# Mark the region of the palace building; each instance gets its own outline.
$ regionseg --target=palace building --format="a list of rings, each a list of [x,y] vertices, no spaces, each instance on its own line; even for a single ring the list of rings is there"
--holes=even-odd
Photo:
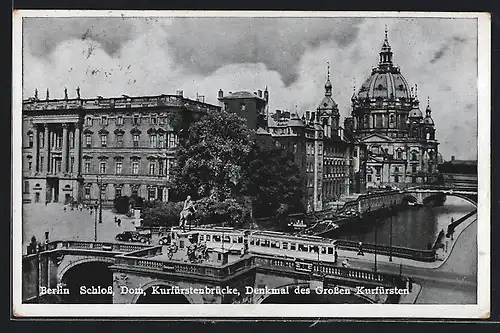
[[[110,204],[114,198],[123,195],[137,195],[150,200],[168,201],[169,192],[166,186],[178,141],[179,119],[197,119],[202,113],[221,109],[217,106],[183,97],[183,92],[179,91],[174,95],[130,97],[82,99],[77,88],[77,98],[68,98],[66,89],[64,99],[50,99],[48,90],[45,101],[38,99],[38,93],[32,98],[23,101],[23,202],[66,202],[76,200],[89,203],[98,200],[101,192],[103,203]]]
[[[366,170],[366,181],[368,187],[379,187],[392,186],[401,187],[430,182],[434,181],[438,173],[437,167],[438,159],[438,142],[435,136],[435,125],[431,115],[431,109],[428,101],[424,116],[421,110],[418,95],[417,86],[411,87],[401,73],[400,68],[394,65],[392,60],[393,56],[386,32],[382,47],[379,55],[380,59],[377,67],[373,68],[370,75],[362,85],[358,92],[352,95],[352,110],[351,117],[345,119],[345,128],[352,132],[355,138],[367,146],[369,154]]]

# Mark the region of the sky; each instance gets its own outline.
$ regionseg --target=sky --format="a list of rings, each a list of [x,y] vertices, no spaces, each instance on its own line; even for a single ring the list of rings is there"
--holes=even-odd
[[[75,98],[78,86],[82,98],[132,96],[172,94],[182,89],[185,97],[196,99],[197,94],[205,96],[205,102],[217,104],[217,90],[222,89],[225,93],[243,90],[254,92],[268,87],[270,114],[279,109],[300,113],[316,109],[323,95],[329,61],[333,98],[338,103],[342,119],[350,115],[350,97],[370,75],[371,68],[377,65],[386,25],[394,61],[411,86],[418,84],[418,94],[423,112],[429,96],[440,152],[446,161],[453,155],[458,159],[477,159],[477,21],[473,19],[399,18],[336,18],[328,17],[292,18],[219,17],[215,18],[166,17],[138,18],[117,17],[112,18],[24,18],[23,23],[23,98],[32,97],[36,88],[40,99],[45,99],[46,90],[50,89],[50,98],[64,98],[64,87],[68,87],[68,98]]]

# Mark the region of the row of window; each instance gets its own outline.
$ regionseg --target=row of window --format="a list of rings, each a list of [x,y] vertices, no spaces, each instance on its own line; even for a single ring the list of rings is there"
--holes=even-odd
[[[147,199],[149,200],[153,200],[158,199],[160,195],[161,189],[154,187],[149,187],[148,190],[147,195]],[[84,188],[84,197],[87,201],[91,199],[91,184],[87,184]],[[122,196],[122,186],[115,186],[114,189],[114,197],[117,198],[121,196]],[[106,189],[108,185],[109,184],[102,184],[101,187],[101,194],[105,199]],[[138,196],[139,192],[137,188],[138,187],[133,187],[131,191],[131,195],[134,196]]]
[[[52,148],[62,148],[63,143],[63,139],[62,135],[58,134],[56,136],[56,140],[52,142]],[[45,136],[43,132],[39,134],[39,139],[38,143],[39,148],[44,148],[45,144]],[[69,139],[68,143],[70,148],[74,148],[75,146],[75,139],[72,131],[69,134]],[[29,148],[33,148],[35,138],[33,133],[29,133],[28,138],[28,146]]]
[[[149,162],[148,167],[148,175],[166,175],[168,176],[175,160],[169,159],[165,161],[161,160],[153,162]],[[139,174],[140,166],[140,161],[132,161],[129,169],[131,174]],[[114,174],[124,174],[123,162],[119,161],[116,161],[114,167]],[[99,162],[99,173],[104,174],[109,173],[108,162]],[[84,173],[87,174],[93,173],[93,164],[89,161],[84,161]]]
[[[178,144],[179,140],[178,136],[173,133],[168,133],[167,135],[163,134],[149,134],[149,148],[176,148]],[[100,147],[108,147],[108,134],[100,134]],[[92,138],[92,134],[86,134],[85,139],[85,146],[90,149],[93,145]],[[119,134],[116,134],[116,147],[124,147],[123,135]],[[133,147],[140,147],[140,134],[133,134]]]
[[[133,125],[141,125],[141,119],[149,119],[149,125],[162,125],[166,124],[166,117],[164,116],[153,115],[142,117],[138,114],[134,114],[131,118]],[[100,126],[105,126],[109,125],[110,118],[106,115],[101,115],[101,117],[96,119],[89,116],[85,118],[85,126],[93,126],[94,121],[98,121]],[[120,126],[124,125],[124,119],[129,117],[119,115],[114,118],[115,120],[115,125]]]

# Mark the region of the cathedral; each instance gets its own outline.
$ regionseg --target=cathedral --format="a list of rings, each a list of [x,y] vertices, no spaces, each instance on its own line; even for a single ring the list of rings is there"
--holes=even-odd
[[[435,136],[435,127],[429,100],[424,115],[421,108],[418,96],[417,86],[410,86],[398,67],[393,64],[393,57],[386,30],[382,47],[379,56],[378,66],[373,68],[370,75],[351,99],[352,105],[351,117],[345,119],[344,127],[352,133],[355,139],[367,146],[368,156],[366,167],[366,182],[367,188],[376,188],[389,186],[401,188],[424,183],[432,183],[437,176],[438,150],[438,143]]]

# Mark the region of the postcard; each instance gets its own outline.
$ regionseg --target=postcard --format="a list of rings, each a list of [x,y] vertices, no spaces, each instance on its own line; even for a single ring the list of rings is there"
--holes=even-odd
[[[369,12],[65,11],[22,10],[14,12],[13,139],[13,250],[12,291],[14,316],[26,317],[303,318],[489,318],[490,306],[490,14],[486,13]]]

